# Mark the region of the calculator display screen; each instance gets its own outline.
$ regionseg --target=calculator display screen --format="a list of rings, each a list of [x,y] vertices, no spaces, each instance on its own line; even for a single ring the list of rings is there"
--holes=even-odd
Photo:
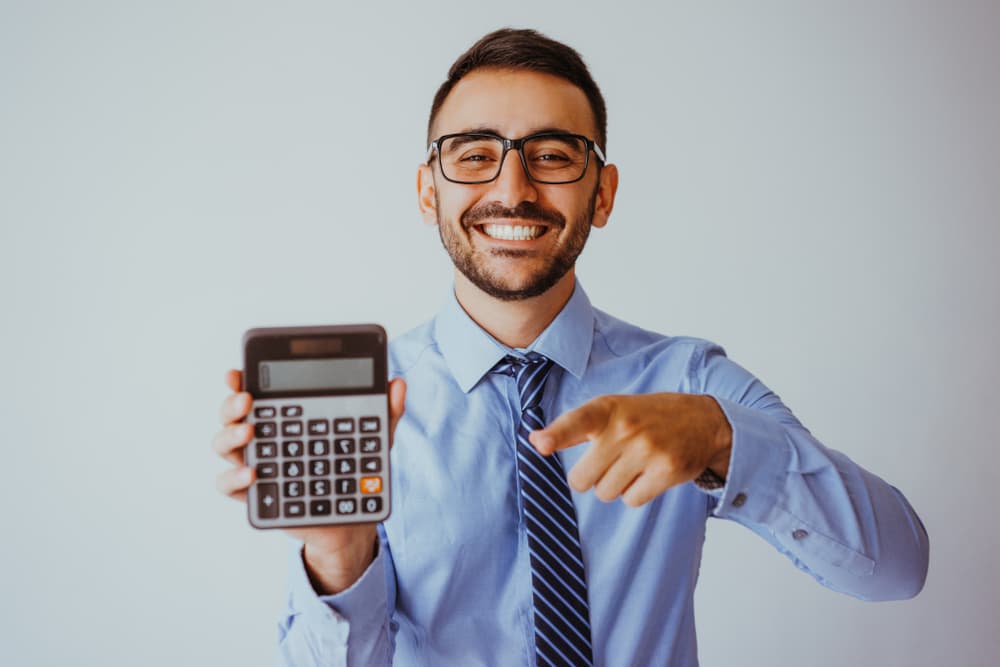
[[[353,358],[292,360],[265,360],[259,362],[259,381],[261,389],[269,392],[322,390],[368,389],[374,386],[374,359],[369,357]]]

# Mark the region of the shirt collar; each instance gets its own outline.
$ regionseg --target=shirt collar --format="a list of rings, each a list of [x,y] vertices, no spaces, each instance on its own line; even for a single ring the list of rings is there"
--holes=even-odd
[[[585,371],[592,347],[594,314],[592,306],[578,280],[570,299],[556,317],[531,345],[523,351],[516,351],[502,344],[480,327],[461,307],[452,289],[442,309],[435,318],[435,336],[444,359],[463,392],[469,392],[497,362],[508,354],[533,351],[545,356],[577,378],[581,378]]]

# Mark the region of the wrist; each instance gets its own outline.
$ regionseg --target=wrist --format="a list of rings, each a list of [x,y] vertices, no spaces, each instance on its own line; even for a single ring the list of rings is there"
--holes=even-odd
[[[726,416],[716,400],[710,396],[706,396],[710,401],[714,420],[713,437],[713,445],[714,455],[710,458],[707,468],[723,480],[727,479],[732,448],[732,429]]]
[[[361,577],[378,555],[379,543],[377,532],[372,525],[372,530],[350,542],[331,547],[315,542],[304,542],[302,552],[302,557],[307,575],[316,593],[320,595],[332,595],[340,593],[349,588]]]

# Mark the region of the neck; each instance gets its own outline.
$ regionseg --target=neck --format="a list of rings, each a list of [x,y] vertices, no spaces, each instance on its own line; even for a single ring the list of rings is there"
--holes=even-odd
[[[475,322],[497,340],[511,348],[523,348],[529,346],[555,318],[571,297],[575,284],[574,270],[570,269],[557,284],[540,296],[514,301],[504,301],[488,295],[466,279],[459,271],[455,270],[455,293],[460,305]]]

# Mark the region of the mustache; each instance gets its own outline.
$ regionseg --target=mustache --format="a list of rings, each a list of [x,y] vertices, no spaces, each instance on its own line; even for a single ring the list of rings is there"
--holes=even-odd
[[[538,221],[560,228],[565,227],[565,217],[558,212],[546,209],[532,202],[525,201],[512,208],[506,207],[497,202],[492,202],[475,207],[464,213],[461,218],[461,225],[467,229],[485,220],[501,218],[512,218]]]

